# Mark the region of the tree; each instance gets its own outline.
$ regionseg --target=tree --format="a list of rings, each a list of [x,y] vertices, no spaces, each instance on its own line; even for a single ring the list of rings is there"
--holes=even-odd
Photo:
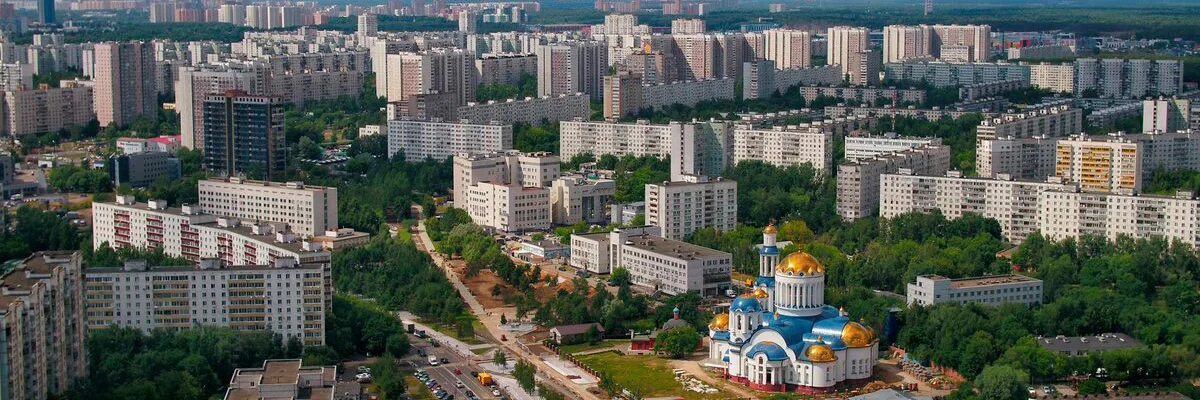
[[[536,388],[535,383],[535,375],[537,371],[536,367],[522,359],[517,362],[514,368],[513,376],[518,382],[522,389],[528,393],[532,394]]]
[[[457,318],[456,323],[456,333],[459,338],[466,338],[474,336],[474,330],[472,318],[464,315]]]
[[[617,267],[612,270],[609,277],[609,282],[614,285],[617,286],[629,285],[631,282],[631,277],[629,272],[626,268],[622,267]]]
[[[505,314],[501,314],[500,317],[499,321],[501,325],[506,325],[508,322],[506,317]]]
[[[778,230],[778,239],[781,241],[790,241],[799,244],[807,243],[812,241],[814,234],[803,220],[792,220],[781,225]]]
[[[1026,388],[1030,379],[1025,372],[1009,366],[988,366],[979,375],[974,382],[983,400],[1025,400],[1028,396]]]
[[[597,326],[598,325],[593,324],[589,329],[586,334],[587,339],[591,345],[595,345],[599,343],[602,339],[602,335]]]
[[[1105,383],[1093,378],[1080,382],[1078,388],[1078,394],[1083,395],[1102,395],[1107,393],[1107,388]]]
[[[493,363],[503,368],[507,366],[507,357],[505,352],[499,350],[495,350],[493,356]]]
[[[393,357],[398,358],[402,357],[409,351],[410,345],[406,335],[401,332],[397,332],[387,337],[385,350],[387,354]]]
[[[659,333],[655,341],[655,351],[664,353],[673,358],[681,358],[694,352],[699,345],[701,340],[700,334],[693,328],[688,326]]]

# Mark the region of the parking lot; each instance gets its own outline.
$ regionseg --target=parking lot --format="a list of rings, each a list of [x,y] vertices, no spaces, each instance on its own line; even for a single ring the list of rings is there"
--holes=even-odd
[[[419,371],[423,372],[448,394],[457,399],[470,399],[469,393],[478,399],[499,399],[504,397],[494,396],[492,387],[481,385],[476,375],[481,371],[468,359],[444,347],[436,347],[424,340],[415,340],[411,354],[401,360]],[[434,366],[430,365],[429,356],[437,357],[438,365]],[[460,388],[458,382],[463,383]]]

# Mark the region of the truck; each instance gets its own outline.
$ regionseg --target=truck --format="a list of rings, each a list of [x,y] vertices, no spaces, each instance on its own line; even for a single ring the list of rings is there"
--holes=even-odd
[[[492,378],[490,374],[486,373],[479,373],[478,375],[478,379],[481,385],[488,386],[493,384],[494,383]]]
[[[430,356],[428,357],[428,361],[431,366],[435,366],[439,365],[439,359],[435,356]]]

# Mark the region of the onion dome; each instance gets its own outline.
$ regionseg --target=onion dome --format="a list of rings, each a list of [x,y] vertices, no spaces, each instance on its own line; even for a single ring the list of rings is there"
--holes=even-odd
[[[730,308],[730,312],[740,312],[744,313],[753,312],[762,312],[762,304],[750,294],[746,294],[740,296],[731,303]]]
[[[781,274],[794,275],[806,275],[823,274],[825,271],[825,267],[810,254],[806,252],[801,251],[791,254],[784,258],[776,267],[776,272]]]
[[[810,361],[814,363],[823,363],[836,361],[836,356],[833,350],[828,345],[817,343],[815,344],[811,344],[804,352],[805,357]]]
[[[724,331],[728,329],[729,323],[729,318],[728,314],[722,313],[714,316],[708,325],[708,329],[716,331]]]
[[[769,293],[764,289],[761,287],[755,289],[752,293],[753,297],[759,299],[764,299],[769,297]]]
[[[774,223],[770,223],[763,231],[764,234],[769,234],[773,235],[778,233],[778,231]]]
[[[876,340],[874,332],[869,328],[857,322],[847,322],[844,326],[842,331],[841,338],[848,348],[861,348],[871,346]]]

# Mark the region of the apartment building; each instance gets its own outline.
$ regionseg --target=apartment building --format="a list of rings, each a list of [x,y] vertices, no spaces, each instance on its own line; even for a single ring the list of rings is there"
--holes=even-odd
[[[96,118],[93,108],[92,86],[78,85],[73,81],[63,81],[62,87],[53,88],[43,85],[36,89],[16,89],[3,92],[3,102],[0,106],[0,132],[12,137],[54,132],[86,125]]]
[[[199,326],[219,326],[245,332],[272,332],[286,339],[299,339],[307,346],[325,345],[325,313],[332,302],[331,279],[327,263],[298,264],[295,259],[282,258],[269,265],[223,265],[217,259],[204,259],[194,266],[148,266],[145,261],[129,261],[121,268],[89,268],[86,273],[87,327],[92,330],[105,329],[111,326],[140,329],[146,333],[156,329],[181,330]]]
[[[551,213],[550,190],[544,187],[526,187],[519,184],[506,184],[487,182],[479,182],[466,189],[465,209],[475,224],[503,232],[518,232],[550,229],[552,222]]]
[[[298,399],[338,399],[338,372],[336,366],[303,366],[302,360],[293,359],[264,360],[262,368],[239,368],[234,371],[226,390],[223,400],[238,400],[276,398]]]
[[[1031,85],[1037,88],[1046,89],[1061,93],[1075,93],[1076,75],[1076,69],[1074,64],[1059,64],[1039,63],[1029,65],[1030,71],[1030,81]]]
[[[909,149],[877,154],[850,160],[838,166],[837,183],[837,212],[845,221],[852,221],[877,215],[880,202],[880,178],[882,174],[895,173],[903,169],[922,175],[941,175],[951,168],[951,152],[950,147],[932,143]]]
[[[1055,175],[1055,149],[1057,145],[1057,139],[1043,136],[1036,136],[1024,138],[1002,137],[1002,138],[978,140],[976,156],[976,172],[980,177],[993,178],[1002,175],[1007,175],[1014,179],[1027,180],[1041,180]]]
[[[785,92],[793,86],[802,85],[814,85],[827,86],[840,84],[845,80],[840,66],[829,65],[816,67],[787,69],[777,69],[773,61],[767,60],[756,60],[743,63],[743,99],[750,99],[766,98],[777,92]]]
[[[1006,304],[1018,304],[1033,306],[1041,304],[1043,300],[1043,285],[1041,280],[1021,275],[1010,275],[992,276],[952,279],[936,275],[924,275],[916,277],[916,282],[907,285],[906,299],[908,306],[932,306],[938,304],[979,304],[991,306],[998,306]]]
[[[950,171],[944,176],[916,176],[911,170],[901,169],[897,174],[882,174],[880,180],[880,217],[891,218],[905,213],[939,211],[948,218],[954,219],[970,213],[997,220],[1006,240],[1018,244],[1031,234],[1039,230],[1039,196],[1041,191],[1070,189],[1069,185],[1044,181],[1018,181],[1002,174],[997,179],[963,177],[959,171]]]
[[[283,223],[265,223],[244,225],[237,219],[202,213],[199,207],[187,205],[173,209],[163,200],[138,203],[130,196],[118,196],[114,202],[93,203],[93,248],[108,246],[115,249],[128,248],[144,249],[161,248],[166,255],[185,258],[195,262],[205,259],[217,259],[224,265],[274,265],[278,259],[294,259],[301,264],[316,263],[328,263],[330,255],[308,241],[301,240]]]
[[[880,99],[886,100],[889,107],[893,100],[903,103],[924,103],[926,99],[926,91],[917,89],[872,88],[813,86],[802,86],[799,93],[804,97],[805,101],[810,103],[819,97],[829,97],[844,100],[851,100],[874,106]]]
[[[673,19],[671,25],[671,34],[701,34],[706,33],[706,27],[704,19]]]
[[[460,194],[465,195],[470,186],[483,182],[489,182],[499,184],[513,184],[519,187],[542,188],[551,187],[556,180],[560,178],[560,158],[550,153],[524,153],[514,150],[481,153],[459,153],[453,157],[453,192],[455,201],[467,199],[459,198]]]
[[[648,225],[659,227],[663,238],[682,240],[697,230],[705,228],[713,228],[719,231],[731,231],[737,224],[737,182],[720,178],[710,180],[704,177],[693,177],[687,181],[664,182],[659,184],[647,184],[645,189],[646,219]]]
[[[1011,47],[1006,50],[1008,60],[1026,60],[1049,59],[1065,59],[1075,57],[1075,52],[1071,46],[1060,44],[1047,44],[1042,45]]]
[[[1186,98],[1161,98],[1143,100],[1143,125],[1142,133],[1165,132],[1174,132],[1191,128],[1193,100]]]
[[[4,62],[6,63],[0,64],[0,91],[12,91],[33,88],[33,81],[34,69],[30,64]]]
[[[435,160],[444,160],[460,153],[483,153],[507,150],[512,148],[512,126],[495,123],[458,123],[434,121],[421,121],[402,119],[388,120],[388,154],[393,158],[402,155],[406,160],[419,161],[428,158]]]
[[[943,142],[938,137],[902,137],[892,132],[884,135],[876,136],[869,135],[859,136],[846,136],[844,144],[844,157],[846,162],[854,162],[868,158],[873,158],[883,155],[918,148],[929,145],[939,145]]]
[[[610,211],[616,189],[615,181],[610,179],[593,179],[580,176],[564,176],[554,181],[550,188],[550,199],[553,223],[559,225],[573,225],[583,221],[591,224],[607,224],[610,220]]]
[[[1082,125],[1083,113],[1081,109],[1064,104],[1055,106],[1041,107],[1030,107],[1031,111],[1020,113],[1006,114],[983,120],[977,128],[977,141],[1006,137],[1021,138],[1042,136],[1051,137],[1069,136],[1083,131]]]
[[[692,107],[703,101],[732,100],[736,98],[736,80],[732,78],[709,79],[696,81],[681,81],[651,85],[643,84],[641,76],[629,74],[604,77],[603,98],[604,114],[607,118],[618,119],[630,115],[635,115],[644,110],[662,109],[675,104]]]
[[[622,73],[617,75],[608,75],[603,78],[603,116],[610,119],[619,119],[629,115],[638,115],[642,110],[643,105],[642,84],[642,76],[632,73]]]
[[[413,95],[437,93],[454,93],[457,104],[461,105],[474,100],[476,87],[473,56],[464,50],[447,48],[434,49],[386,55],[386,70],[387,78],[386,97],[391,101],[402,101]]]
[[[837,26],[828,28],[827,33],[827,38],[828,44],[826,61],[828,65],[837,65],[842,66],[841,76],[851,75],[851,71],[847,69],[851,58],[855,58],[861,53],[870,49],[869,42],[870,32],[868,28],[862,27]]]
[[[578,93],[586,93],[591,99],[599,101],[602,97],[602,77],[606,74],[608,66],[607,49],[602,43],[582,41],[565,41],[536,47],[538,96],[572,95]]]
[[[278,182],[246,180],[238,177],[231,177],[222,179],[206,179],[198,182],[199,201],[198,205],[202,212],[220,217],[229,217],[251,222],[275,222],[288,224],[295,233],[303,237],[311,237],[320,235],[327,231],[336,231],[338,227],[337,189],[333,187],[309,186],[301,182]]]
[[[780,167],[798,167],[806,164],[819,174],[832,172],[833,162],[833,134],[806,126],[777,126],[769,128],[753,128],[749,126],[740,126],[735,129],[733,137],[733,165],[748,160],[756,160]]]
[[[47,400],[68,390],[76,380],[88,375],[88,359],[85,343],[87,337],[83,283],[82,256],[78,251],[37,252],[21,260],[8,261],[0,280],[0,329],[0,343],[4,351],[0,352],[0,365],[6,372],[0,380],[0,391],[6,399]]]
[[[870,49],[847,55],[846,64],[843,64],[843,72],[846,78],[846,82],[852,85],[867,86],[875,85],[879,84],[882,65],[879,51],[874,49]]]
[[[588,95],[580,93],[544,97],[519,99],[510,99],[503,101],[490,101],[486,103],[471,103],[458,107],[455,111],[454,118],[480,123],[495,121],[505,124],[523,123],[533,126],[539,126],[547,122],[552,123],[571,120],[577,118],[587,118],[591,117],[590,100]]]
[[[1192,170],[1200,168],[1200,135],[1189,132],[1163,133],[1159,132],[1148,134],[1125,134],[1117,133],[1099,137],[1082,134],[1058,140],[1056,150],[1055,174],[1066,182],[1077,183],[1081,190],[1089,192],[1098,191],[1126,193],[1140,192],[1143,183],[1150,180],[1155,170],[1169,171]]]
[[[952,63],[933,61],[907,61],[903,62],[888,63],[883,66],[884,79],[895,81],[911,81],[916,82],[925,81],[936,87],[964,86],[992,82],[1017,80],[1030,81],[1030,66],[1017,64],[976,62],[968,63]]]
[[[577,120],[560,122],[560,156],[567,160],[581,154],[590,154],[597,157],[607,154],[618,156],[652,156],[670,159],[672,164],[672,179],[676,180],[685,175],[699,175],[714,176],[722,174],[730,159],[732,124],[718,121],[684,123],[674,122],[663,125],[651,124],[643,119],[633,123],[594,122]]]
[[[763,32],[765,39],[764,58],[773,61],[777,69],[807,68],[812,66],[812,33],[807,31],[784,29],[774,29]]]
[[[1113,98],[1138,99],[1148,96],[1173,95],[1183,92],[1183,62],[1178,60],[1116,59],[1105,59],[1083,58],[1075,61],[1077,93],[1092,94],[1096,97]]]
[[[617,229],[609,233],[580,235],[572,235],[572,255],[570,260],[571,266],[596,273],[608,273],[617,268],[625,268],[629,273],[633,284],[672,295],[688,292],[695,292],[707,297],[720,295],[731,286],[732,256],[727,253],[660,236],[658,227],[649,226]]]
[[[1014,91],[1029,87],[1031,83],[1027,80],[1015,79],[1016,80],[999,81],[967,85],[959,88],[959,98],[964,102],[981,100],[996,97],[1003,97],[1004,94]]]
[[[204,136],[203,168],[223,176],[235,176],[242,174],[257,178],[272,179],[282,176],[286,167],[285,153],[287,146],[284,128],[284,104],[279,98],[251,95],[241,90],[231,90],[221,94],[209,94],[203,101],[204,115],[203,126]]]
[[[883,41],[882,50],[884,63],[892,63],[910,60],[932,58],[931,44],[928,35],[932,33],[921,26],[890,25],[883,28]]]
[[[148,43],[138,42],[105,42],[94,45],[95,69],[93,78],[95,82],[94,107],[97,119],[102,127],[110,125],[125,126],[138,117],[145,117],[153,120],[157,118],[158,108],[153,52]]]
[[[489,53],[475,60],[476,84],[481,85],[511,85],[516,86],[521,83],[522,77],[527,76],[535,79],[537,72],[537,58],[535,54],[515,53]]]
[[[917,59],[937,59],[942,61],[958,63],[985,62],[990,58],[991,44],[991,27],[987,25],[921,25],[915,26],[891,25],[883,29],[883,54],[884,62],[900,62]]]
[[[1049,239],[1056,240],[1086,236],[1097,236],[1112,240],[1124,236],[1136,239],[1157,238],[1185,243],[1195,246],[1200,243],[1200,202],[1192,192],[1177,192],[1175,196],[1139,195],[1108,193],[1093,193],[1070,190],[1056,190],[1039,193],[1039,211],[1037,218],[1041,232]]]

